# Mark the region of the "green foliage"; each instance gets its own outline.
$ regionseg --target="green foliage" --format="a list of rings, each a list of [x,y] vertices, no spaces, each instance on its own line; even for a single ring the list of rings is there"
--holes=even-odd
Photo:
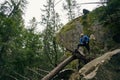
[[[67,11],[68,20],[70,21],[74,19],[75,17],[75,8],[77,7],[77,3],[76,0],[66,0],[66,3],[63,3],[63,9]]]
[[[56,32],[60,29],[61,25],[60,18],[59,20],[59,15],[60,14],[56,13],[55,9],[55,5],[54,0],[48,0],[46,4],[45,6],[44,4],[44,9],[41,11],[43,12],[41,24],[42,23],[44,27],[45,25],[45,30],[43,32],[43,47],[44,61],[43,59],[44,63],[41,65],[44,65],[44,68],[48,70],[52,70],[55,66],[56,67],[60,59],[60,58],[63,54],[63,49],[56,41]]]
[[[108,26],[109,30],[115,34],[119,33],[120,27],[119,29],[120,21],[120,17],[119,19],[120,15],[119,12],[120,14],[120,8],[119,10],[120,5],[120,1],[118,0],[110,0],[107,5],[103,10],[104,10],[104,14],[101,16],[103,19],[100,21],[104,21],[104,25],[107,26]],[[103,18],[103,17],[104,17],[105,18]]]
[[[33,70],[37,68],[40,68],[40,64],[41,64],[43,58],[42,51],[42,39],[40,34],[35,34],[34,31],[33,27],[36,27],[32,25],[31,24],[32,28],[28,30],[24,28],[24,25],[22,17],[21,9],[21,5],[24,6],[22,2],[25,2],[21,0],[20,1],[20,3],[18,0],[18,3],[12,0],[11,1],[13,2],[10,2],[11,6],[15,7],[14,8],[10,10],[14,10],[9,12],[11,14],[5,14],[4,9],[12,8],[8,5],[7,7],[0,9],[0,43],[0,76],[0,80],[15,80],[13,79],[19,80],[23,80],[28,79],[37,80],[39,76],[40,78],[41,76],[42,75],[37,75]],[[4,4],[0,7],[2,7],[6,6],[6,4]],[[30,69],[29,71],[28,69],[29,67]],[[31,70],[32,70],[31,74],[30,71]],[[36,71],[37,73],[37,70]]]

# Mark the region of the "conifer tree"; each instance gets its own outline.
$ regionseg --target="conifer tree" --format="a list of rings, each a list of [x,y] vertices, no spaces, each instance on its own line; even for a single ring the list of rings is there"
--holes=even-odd
[[[62,24],[60,23],[59,14],[55,12],[55,0],[47,0],[47,4],[45,5],[44,6],[45,9],[41,11],[44,11],[42,12],[46,14],[42,15],[42,20],[41,22],[45,28],[44,32],[43,36],[44,34],[43,41],[44,45],[44,49],[43,52],[44,50],[44,55],[46,55],[46,59],[48,62],[48,64],[47,65],[52,68],[53,67],[55,67],[57,65],[59,57],[62,55],[61,51],[63,51],[59,48],[61,47],[56,43],[56,39],[55,35],[56,33],[60,28]]]
[[[63,3],[63,9],[67,11],[68,19],[70,21],[74,19],[76,15],[75,10],[77,8],[77,4],[76,0],[67,0],[65,1],[67,2]]]
[[[5,0],[5,2],[4,0],[2,4],[1,2],[0,9],[0,20],[1,18],[0,23],[0,45],[1,43],[0,48],[0,73],[1,71],[0,76],[0,80],[4,80],[17,79],[14,74],[14,72],[19,71],[20,71],[21,68],[21,72],[23,71],[22,68],[23,70],[22,66],[23,66],[22,64],[20,69],[20,66],[16,68],[15,69],[15,65],[18,65],[15,63],[18,59],[17,58],[20,53],[20,51],[23,47],[22,42],[23,41],[22,38],[23,35],[22,34],[24,30],[24,26],[22,17],[23,11],[25,9],[23,9],[26,3],[26,0],[16,0],[18,1],[10,0]]]

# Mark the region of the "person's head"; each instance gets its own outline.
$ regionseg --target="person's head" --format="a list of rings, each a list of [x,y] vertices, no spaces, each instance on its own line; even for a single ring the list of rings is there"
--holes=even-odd
[[[80,37],[83,37],[84,34],[82,33],[81,32]]]

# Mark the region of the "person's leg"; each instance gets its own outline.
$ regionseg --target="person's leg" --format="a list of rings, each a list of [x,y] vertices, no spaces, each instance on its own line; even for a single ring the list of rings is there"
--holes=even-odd
[[[80,46],[80,43],[79,45],[78,43],[76,51],[77,50],[78,50]]]
[[[78,44],[77,46],[77,50],[78,50],[80,46],[85,46],[82,44]]]
[[[80,61],[82,60],[78,59],[78,64],[77,68],[78,72],[79,70],[82,66],[80,63],[82,62]]]
[[[89,43],[85,45],[85,46],[88,51],[89,54],[90,52],[90,48]]]

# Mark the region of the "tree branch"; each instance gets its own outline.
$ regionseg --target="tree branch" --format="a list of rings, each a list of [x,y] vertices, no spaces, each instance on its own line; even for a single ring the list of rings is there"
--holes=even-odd
[[[45,76],[32,69],[28,67],[27,68],[27,69],[37,74],[42,77]]]
[[[42,69],[37,68],[37,70],[47,73],[48,73],[50,72]]]
[[[30,80],[30,79],[14,71],[15,74],[26,80]]]
[[[20,80],[15,77],[11,75],[8,74],[6,75],[14,79],[15,80]]]

